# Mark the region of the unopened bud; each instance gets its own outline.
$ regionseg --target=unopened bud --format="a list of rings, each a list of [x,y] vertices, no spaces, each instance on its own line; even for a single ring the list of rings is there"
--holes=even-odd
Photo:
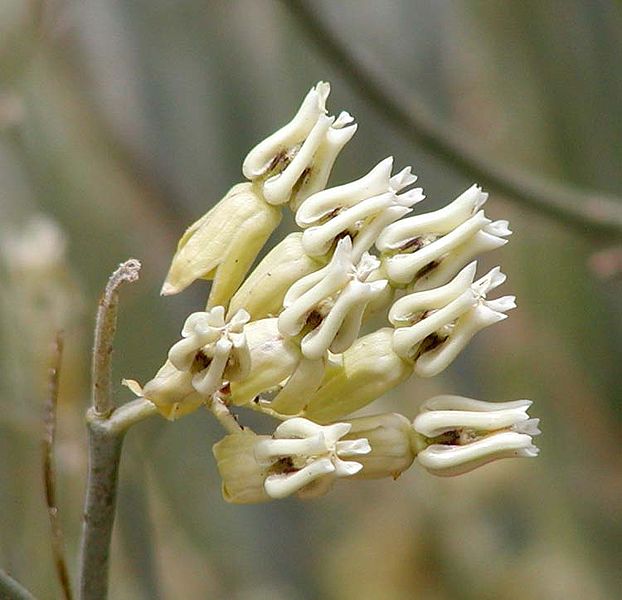
[[[226,305],[241,283],[260,250],[281,220],[281,209],[268,204],[253,192],[251,183],[237,185],[213,208],[186,231],[180,240],[161,293],[167,295],[179,293],[197,279],[213,280],[208,306]]]

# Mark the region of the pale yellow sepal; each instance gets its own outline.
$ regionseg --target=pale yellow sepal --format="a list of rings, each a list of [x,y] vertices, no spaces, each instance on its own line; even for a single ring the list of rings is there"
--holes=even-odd
[[[179,371],[167,360],[154,377],[143,388],[135,380],[123,380],[123,384],[139,397],[144,397],[153,403],[161,414],[169,420],[174,420],[192,412],[202,405],[205,401],[205,397],[198,393],[192,385],[192,374],[188,371]]]
[[[290,234],[268,253],[246,279],[240,288],[231,299],[229,314],[234,314],[237,310],[244,309],[250,314],[253,320],[261,319],[278,315],[282,309],[283,299],[290,286],[303,277],[325,266],[327,262],[326,257],[311,258],[305,252],[301,244],[302,232],[296,232]]]
[[[261,466],[256,459],[254,449],[257,442],[262,439],[270,439],[269,436],[258,436],[249,430],[240,433],[227,436],[214,445],[212,449],[222,481],[222,493],[225,500],[231,503],[244,504],[264,502],[273,499],[265,492],[264,483],[269,473],[269,466]]]
[[[250,354],[251,366],[250,375],[241,381],[232,381],[230,385],[231,394],[229,401],[236,405],[242,405],[250,403],[259,395],[278,388],[296,369],[302,357],[298,344],[292,338],[286,338],[278,332],[276,317],[252,322],[245,326],[245,334]]]
[[[319,388],[310,398],[303,416],[319,423],[326,423],[348,414],[365,406],[408,378],[413,372],[412,364],[400,358],[392,349],[393,328],[384,328],[359,339],[341,355],[334,358],[334,362],[329,365]]]
[[[180,240],[168,274],[161,291],[162,295],[172,295],[180,292],[197,279],[213,280],[207,307],[226,305],[241,283],[260,250],[281,220],[281,209],[267,203],[255,193],[251,183],[243,183],[234,186],[222,200],[186,231]]]
[[[344,439],[354,439],[363,438],[367,439],[371,449],[370,453],[357,457],[357,461],[364,467],[352,478],[363,479],[374,479],[388,477],[396,478],[411,466],[415,458],[415,452],[412,446],[413,429],[410,421],[404,416],[394,413],[385,413],[376,415],[351,419],[344,421],[352,426],[350,430]]]

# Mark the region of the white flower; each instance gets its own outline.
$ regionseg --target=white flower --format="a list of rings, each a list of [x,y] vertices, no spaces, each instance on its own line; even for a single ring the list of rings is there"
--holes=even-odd
[[[336,478],[352,476],[363,468],[360,463],[342,459],[370,453],[371,447],[366,439],[338,441],[351,430],[351,424],[341,423],[323,426],[302,418],[292,418],[279,425],[271,438],[258,440],[254,448],[255,457],[259,465],[270,467],[272,473],[265,478],[264,489],[271,498],[283,498],[295,492],[305,491],[307,495],[319,495],[326,492]]]
[[[284,299],[284,309],[278,319],[279,330],[283,335],[292,336],[298,335],[307,325],[313,326],[315,320],[321,321],[315,328],[304,336],[301,343],[301,348],[305,357],[314,360],[321,358],[329,348],[334,353],[344,352],[355,340],[358,336],[364,311],[369,302],[380,295],[389,283],[385,280],[367,281],[373,271],[379,267],[379,260],[365,252],[358,264],[353,263],[351,238],[346,237],[340,240],[330,263],[325,267],[302,278],[291,286]]]
[[[539,451],[533,443],[532,437],[540,433],[538,427],[539,419],[530,419],[526,411],[533,402],[526,400],[502,403],[489,403],[456,396],[440,396],[425,402],[413,424],[414,431],[426,438],[425,448],[419,451],[417,459],[427,470],[437,475],[455,475],[467,472],[477,467],[497,459],[513,457],[536,457]]]
[[[486,300],[487,293],[502,284],[506,278],[497,266],[481,279],[473,282],[477,264],[473,262],[462,270],[450,283],[436,289],[416,292],[403,297],[394,303],[389,312],[389,319],[396,328],[393,340],[393,348],[398,355],[412,358],[415,362],[415,373],[424,377],[430,377],[439,373],[448,366],[476,333],[487,326],[506,318],[505,312],[515,307],[514,296],[507,296],[494,300]]]
[[[250,357],[243,326],[249,321],[249,314],[240,309],[227,323],[225,319],[225,309],[221,306],[217,306],[209,311],[192,313],[187,319],[182,330],[183,339],[172,346],[167,357],[173,366],[180,371],[189,371],[193,373],[192,384],[195,390],[205,396],[209,396],[220,388],[224,380],[237,380],[245,378],[250,373]]]
[[[501,236],[511,233],[507,228],[507,222],[493,222],[485,216],[484,211],[480,210],[488,196],[475,184],[447,206],[437,211],[406,218],[387,226],[379,236],[375,246],[383,253],[383,262],[389,279],[397,285],[407,285],[426,275],[429,270],[437,267],[443,261],[447,261],[455,269],[461,268],[475,253],[495,246],[491,237],[496,238],[494,242],[498,245],[505,243]],[[449,278],[456,272],[445,269],[445,276]]]
[[[353,256],[356,262],[374,243],[377,237],[384,228],[409,212],[411,206],[424,198],[421,188],[403,191],[418,179],[411,174],[411,168],[407,167],[392,177],[393,158],[389,157],[381,162],[362,178],[353,182],[319,192],[305,200],[296,213],[296,223],[305,230],[301,241],[306,253],[312,256],[319,256],[328,253],[336,240],[346,234],[350,235],[354,241]]]
[[[243,163],[243,175],[252,181],[260,180],[263,195],[267,202],[277,205],[292,201],[295,206],[310,195],[322,189],[326,184],[333,164],[339,152],[357,130],[352,118],[347,112],[343,112],[336,118],[327,116],[325,104],[330,91],[330,84],[320,82],[309,91],[295,117],[285,126],[267,138],[250,151]]]

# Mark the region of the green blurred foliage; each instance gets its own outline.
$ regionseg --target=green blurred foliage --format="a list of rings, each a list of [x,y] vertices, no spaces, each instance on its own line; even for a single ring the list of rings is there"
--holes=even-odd
[[[250,147],[289,118],[307,88],[320,79],[332,82],[331,107],[349,109],[361,126],[334,169],[332,182],[353,180],[390,153],[398,165],[412,164],[434,209],[473,183],[408,141],[342,81],[339,69],[321,59],[282,1],[116,0],[3,0],[0,4],[0,246],[1,250],[0,443],[0,564],[45,600],[60,597],[53,570],[43,495],[40,448],[46,363],[54,329],[64,327],[67,339],[62,373],[57,454],[60,507],[74,577],[85,469],[85,432],[81,417],[87,404],[90,334],[97,298],[111,269],[130,255],[145,264],[140,282],[124,290],[115,355],[115,382],[126,376],[145,381],[154,373],[188,313],[202,307],[207,288],[199,283],[177,298],[157,295],[177,239],[185,228],[241,179],[240,162]],[[171,424],[155,418],[129,433],[123,462],[111,575],[111,598],[359,599],[606,599],[619,594],[622,538],[622,455],[620,448],[621,272],[604,280],[594,268],[594,253],[613,248],[615,242],[568,229],[523,208],[519,201],[492,196],[488,210],[494,218],[510,218],[515,233],[509,245],[482,261],[488,266],[501,262],[520,305],[507,322],[482,334],[447,372],[431,381],[411,380],[371,408],[414,416],[419,402],[436,393],[458,393],[488,400],[533,399],[544,426],[539,460],[498,463],[458,479],[437,480],[415,467],[397,481],[338,486],[328,497],[312,503],[289,500],[256,507],[229,506],[223,502],[210,446],[222,435],[203,412]],[[379,62],[416,97],[497,159],[567,184],[622,194],[622,7],[606,0],[485,1],[322,1],[312,5],[342,33],[343,41]],[[58,225],[67,243],[66,257],[55,261],[53,241],[35,237],[27,223],[41,213]],[[31,250],[16,257],[6,243],[17,236]],[[119,403],[132,395],[118,384]],[[275,239],[292,227],[286,218]]]

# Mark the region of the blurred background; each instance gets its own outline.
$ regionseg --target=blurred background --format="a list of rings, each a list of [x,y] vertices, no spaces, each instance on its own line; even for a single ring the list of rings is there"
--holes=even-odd
[[[83,413],[87,405],[91,333],[98,296],[115,265],[133,255],[144,263],[140,282],[123,289],[114,370],[117,403],[131,399],[120,378],[150,379],[161,363],[188,313],[203,308],[208,284],[199,282],[180,296],[160,298],[159,289],[180,234],[241,178],[241,160],[254,144],[290,119],[307,90],[320,79],[332,82],[329,111],[349,110],[361,126],[333,170],[332,185],[358,178],[384,157],[394,154],[397,166],[412,164],[426,193],[425,211],[443,206],[478,178],[434,153],[362,93],[349,66],[327,54],[290,3],[265,0],[0,0],[0,565],[45,600],[60,597],[53,566],[41,471],[42,412],[51,342],[58,327],[65,331],[56,455],[60,506],[71,573],[75,578],[86,460]],[[396,481],[341,483],[325,498],[308,504],[294,499],[258,506],[230,506],[223,501],[210,446],[223,435],[204,410],[171,424],[155,417],[134,428],[126,438],[111,567],[111,599],[461,599],[611,599],[622,589],[621,333],[622,252],[619,239],[590,226],[569,226],[493,189],[486,211],[492,218],[509,218],[514,233],[510,244],[481,260],[486,267],[501,264],[509,279],[502,293],[516,293],[519,306],[509,320],[481,334],[446,372],[432,380],[412,379],[371,407],[371,412],[394,410],[414,418],[419,403],[436,393],[456,393],[491,401],[534,399],[533,415],[542,418],[539,460],[499,462],[457,479],[437,479],[415,466]],[[488,159],[558,183],[573,191],[594,190],[622,197],[622,4],[609,0],[442,1],[426,0],[305,2],[341,43],[396,86],[404,106],[420,106]],[[275,241],[292,228],[292,219],[284,219]]]

